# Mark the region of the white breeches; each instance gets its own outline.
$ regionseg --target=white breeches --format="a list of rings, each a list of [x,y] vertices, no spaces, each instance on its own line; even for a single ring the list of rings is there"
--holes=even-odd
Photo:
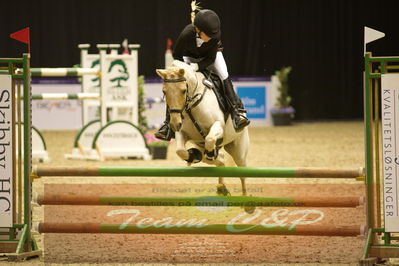
[[[225,62],[223,55],[221,51],[218,51],[216,55],[216,57],[215,62],[208,67],[208,69],[209,69],[218,75],[221,80],[223,81],[229,77],[229,76],[226,63]],[[185,63],[196,63],[202,60],[184,56],[183,58]]]

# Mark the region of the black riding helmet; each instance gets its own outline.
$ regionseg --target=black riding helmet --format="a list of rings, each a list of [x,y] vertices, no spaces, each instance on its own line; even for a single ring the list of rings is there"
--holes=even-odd
[[[211,38],[220,40],[221,35],[220,26],[220,20],[218,16],[214,11],[207,9],[203,9],[198,12],[195,17],[194,22],[194,26],[195,26],[201,31]]]

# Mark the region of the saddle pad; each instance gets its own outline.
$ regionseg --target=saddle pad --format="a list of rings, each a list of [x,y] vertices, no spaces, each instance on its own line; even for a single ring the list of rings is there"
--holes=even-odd
[[[212,90],[213,90],[218,102],[220,108],[223,112],[225,116],[225,120],[227,120],[227,116],[229,115],[229,110],[228,105],[226,101],[226,99],[224,95],[224,87],[223,83],[217,75],[207,70],[201,72],[207,79],[213,83],[213,85]]]

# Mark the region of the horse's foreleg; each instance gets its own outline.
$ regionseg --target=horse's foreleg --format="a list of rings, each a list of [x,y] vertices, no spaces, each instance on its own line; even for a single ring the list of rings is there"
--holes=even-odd
[[[184,135],[182,133],[178,132],[175,133],[176,143],[176,152],[179,157],[184,160],[188,160],[189,158],[189,154],[187,150],[185,148],[186,139]]]
[[[208,157],[215,157],[217,156],[216,151],[216,146],[217,140],[222,139],[223,137],[224,132],[221,121],[216,121],[211,127],[209,132],[205,139],[205,152]]]

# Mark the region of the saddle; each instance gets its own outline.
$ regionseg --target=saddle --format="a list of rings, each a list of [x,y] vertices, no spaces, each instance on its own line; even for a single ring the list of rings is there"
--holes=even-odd
[[[224,87],[223,82],[219,77],[219,76],[209,70],[204,70],[200,72],[205,76],[206,80],[208,80],[204,81],[204,85],[212,89],[213,90],[218,102],[220,108],[224,114],[225,116],[225,120],[227,120],[227,116],[229,115],[229,106],[224,95]],[[211,84],[206,84],[208,83],[206,82],[210,80]]]

